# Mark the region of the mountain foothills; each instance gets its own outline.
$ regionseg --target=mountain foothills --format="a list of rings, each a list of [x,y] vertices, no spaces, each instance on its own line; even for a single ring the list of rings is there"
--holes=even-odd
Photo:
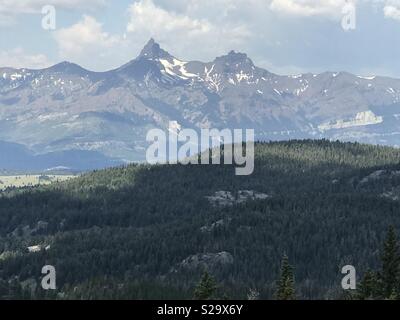
[[[278,284],[281,256],[288,256],[283,267],[291,282],[297,283],[290,295],[300,299],[331,299],[349,296],[341,289],[342,267],[349,264],[355,266],[359,280],[369,270],[380,270],[383,244],[389,227],[400,230],[400,149],[351,143],[330,142],[326,140],[306,140],[302,141],[256,143],[255,172],[249,176],[236,176],[234,165],[158,165],[152,166],[135,164],[89,173],[75,179],[50,185],[24,189],[10,189],[0,194],[0,298],[115,299],[189,299],[202,295],[207,288],[216,289],[216,298],[246,298],[248,294],[262,298],[272,298]],[[44,265],[54,265],[57,273],[57,290],[43,291],[40,285],[41,271]],[[390,264],[397,251],[393,236],[383,261]],[[400,283],[399,274],[395,269],[389,283]],[[201,285],[197,286],[205,269],[215,282],[206,274]]]
[[[187,62],[176,58],[162,49],[154,40],[150,40],[137,58],[117,69],[106,72],[92,72],[72,63],[64,62],[43,70],[0,68],[0,141],[16,144],[32,155],[49,157],[52,165],[82,168],[82,164],[68,163],[57,157],[61,153],[83,153],[82,159],[96,157],[97,161],[93,167],[101,167],[130,161],[145,160],[146,134],[150,128],[168,128],[168,121],[177,121],[182,127],[195,129],[208,128],[255,128],[256,139],[261,141],[312,138],[325,138],[364,142],[376,144],[398,145],[400,131],[400,80],[383,77],[369,77],[357,76],[344,72],[327,72],[320,74],[302,74],[294,76],[280,76],[255,66],[247,54],[232,52],[207,63],[193,61]],[[4,166],[15,168],[12,151]],[[38,162],[44,168],[49,164]],[[3,144],[0,151],[3,155]]]

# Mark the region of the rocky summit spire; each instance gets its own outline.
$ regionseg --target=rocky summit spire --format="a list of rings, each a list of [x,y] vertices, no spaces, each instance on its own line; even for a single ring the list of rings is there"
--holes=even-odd
[[[244,53],[236,52],[232,50],[226,55],[218,57],[214,61],[217,68],[221,68],[224,72],[247,72],[251,73],[255,67],[251,59]]]
[[[223,61],[224,63],[237,64],[237,63],[248,64],[253,65],[253,62],[248,57],[245,53],[236,52],[232,50],[226,55],[216,58],[216,61]]]
[[[150,59],[165,58],[170,57],[170,54],[162,49],[161,48],[159,44],[155,42],[156,41],[152,38],[151,38],[146,45],[145,45],[140,54],[139,57],[144,57]]]

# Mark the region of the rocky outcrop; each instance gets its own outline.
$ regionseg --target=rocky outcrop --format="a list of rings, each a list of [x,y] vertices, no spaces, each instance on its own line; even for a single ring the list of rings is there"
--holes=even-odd
[[[204,233],[208,233],[225,225],[225,220],[222,219],[215,222],[210,225],[207,225],[200,228],[200,231]]]
[[[361,185],[364,184],[368,183],[372,181],[384,178],[388,178],[399,177],[400,175],[400,170],[393,171],[391,170],[378,170],[370,174],[361,180],[360,183]]]
[[[205,198],[214,206],[232,206],[236,204],[240,204],[252,200],[263,200],[269,198],[269,195],[251,190],[240,190],[235,194],[229,191],[218,191],[214,193],[214,195]]]
[[[209,253],[197,254],[190,256],[185,259],[174,268],[173,267],[172,272],[178,272],[178,270],[186,270],[207,269],[211,270],[218,267],[225,266],[233,264],[234,260],[233,256],[229,252],[225,252],[213,253]]]
[[[394,201],[399,201],[400,199],[400,187],[397,187],[385,192],[381,194],[381,197],[393,200]]]
[[[16,228],[11,234],[12,236],[16,236],[16,237],[20,236],[25,237],[31,236],[37,234],[38,232],[45,231],[48,227],[48,222],[44,221],[38,221],[35,227],[32,228],[28,225],[25,226],[21,228]]]

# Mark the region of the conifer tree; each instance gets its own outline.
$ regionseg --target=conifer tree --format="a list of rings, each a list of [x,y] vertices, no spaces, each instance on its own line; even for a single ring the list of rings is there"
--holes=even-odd
[[[217,289],[217,286],[215,280],[211,277],[207,271],[205,271],[201,279],[194,292],[194,299],[199,300],[209,300],[213,298]]]
[[[364,277],[360,283],[358,287],[357,294],[357,298],[362,300],[375,299],[379,294],[379,281],[376,273],[370,270],[369,270],[365,273]]]
[[[382,256],[382,270],[380,275],[382,283],[382,296],[387,299],[396,296],[396,292],[398,288],[399,278],[399,272],[400,262],[399,251],[396,234],[394,228],[390,227],[386,240],[384,244],[384,250]]]
[[[280,276],[276,293],[275,292],[276,299],[281,300],[294,300],[296,299],[295,294],[295,282],[293,273],[293,269],[289,263],[288,258],[285,254],[282,259]]]

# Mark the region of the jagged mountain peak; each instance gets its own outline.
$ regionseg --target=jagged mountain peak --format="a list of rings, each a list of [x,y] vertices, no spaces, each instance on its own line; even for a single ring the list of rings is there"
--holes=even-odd
[[[159,82],[172,84],[184,80],[189,80],[189,79],[197,76],[197,74],[193,74],[184,69],[187,62],[177,59],[166,51],[162,49],[160,45],[152,38],[151,38],[144,47],[138,57],[119,68],[117,71],[141,81],[146,80],[147,81],[151,79]]]
[[[151,38],[144,47],[141,52],[138,58],[157,59],[164,58],[168,58],[172,57],[167,51],[163,50],[159,44],[152,38]]]
[[[227,55],[227,57],[229,57],[233,59],[244,60],[246,60],[248,57],[246,53],[236,52],[235,50],[231,50]]]
[[[250,58],[245,53],[237,52],[233,50],[231,50],[228,54],[218,57],[215,60],[216,63],[221,62],[227,64],[244,64],[252,66],[254,66],[254,64]]]
[[[227,54],[216,58],[213,63],[215,64],[215,71],[229,74],[234,73],[245,73],[250,74],[254,72],[255,66],[252,60],[244,53],[237,52],[232,50]]]

